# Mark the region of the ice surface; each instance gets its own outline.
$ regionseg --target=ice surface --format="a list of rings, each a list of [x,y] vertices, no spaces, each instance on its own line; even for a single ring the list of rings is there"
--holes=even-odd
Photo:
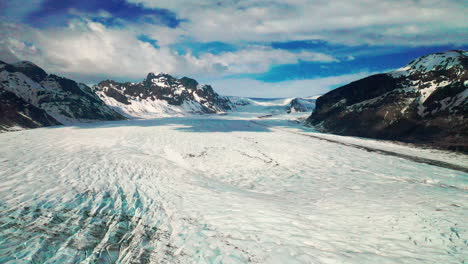
[[[237,116],[245,116],[250,117],[254,116],[275,115],[285,114],[291,105],[291,100],[297,99],[300,103],[313,109],[315,104],[309,101],[299,98],[291,97],[293,98],[249,98],[229,96],[229,100],[236,106],[234,110]]]
[[[0,263],[291,263],[461,263],[468,258],[467,245],[467,197],[468,175],[462,171],[453,170],[324,140],[329,139],[467,166],[467,158],[463,155],[399,145],[388,142],[321,134],[298,123],[309,113],[257,118],[261,107],[249,105],[246,111],[224,115],[180,117],[87,124],[65,127],[44,128],[0,134]]]

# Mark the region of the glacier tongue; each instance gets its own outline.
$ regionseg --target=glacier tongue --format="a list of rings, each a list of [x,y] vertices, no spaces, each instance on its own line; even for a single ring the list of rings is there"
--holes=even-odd
[[[292,118],[304,119],[308,114],[295,114],[259,119],[247,113],[236,113],[224,116],[179,117],[85,124],[74,127],[47,128],[0,134],[0,263],[297,263],[459,263],[467,258],[467,173],[442,168],[305,136],[314,135],[347,143],[359,144],[411,155],[465,164],[467,157],[439,151],[418,149],[386,142],[321,134],[300,126]]]

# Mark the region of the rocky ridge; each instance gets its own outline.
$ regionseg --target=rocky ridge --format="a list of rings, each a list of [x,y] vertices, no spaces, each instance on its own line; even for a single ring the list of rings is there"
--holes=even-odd
[[[127,82],[123,83],[110,80],[103,81],[93,87],[94,91],[107,104],[126,116],[144,118],[190,114],[198,114],[221,113],[231,110],[233,106],[227,97],[224,97],[217,94],[210,85],[200,85],[196,80],[186,77],[178,79],[168,74],[162,73],[149,73],[143,81],[136,83]]]
[[[42,69],[33,63],[25,61],[13,64],[10,64],[0,61],[0,99],[2,103],[1,109],[2,115],[0,122],[1,130],[14,130],[22,128],[32,128],[46,126],[65,124],[72,124],[78,122],[86,122],[110,120],[121,120],[125,118],[104,104],[104,103],[87,85],[76,83],[75,81],[52,74],[48,74]]]
[[[468,151],[468,124],[467,120],[468,108],[468,51],[455,50],[442,53],[429,54],[414,60],[404,67],[394,71],[375,75],[367,77],[336,89],[318,98],[315,110],[306,121],[321,130],[343,135],[375,138],[408,142],[455,150]]]

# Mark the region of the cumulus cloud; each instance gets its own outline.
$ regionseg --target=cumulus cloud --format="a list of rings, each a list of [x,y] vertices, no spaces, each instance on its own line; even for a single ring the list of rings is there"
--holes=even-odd
[[[33,61],[40,65],[45,65],[48,71],[65,74],[72,77],[77,76],[87,76],[88,81],[98,80],[104,76],[116,78],[122,77],[133,79],[142,78],[144,74],[151,71],[160,72],[160,71],[178,75],[226,75],[240,73],[259,73],[267,71],[272,64],[296,63],[298,60],[330,62],[337,60],[326,54],[304,51],[295,53],[261,46],[249,47],[233,52],[226,52],[218,54],[204,53],[199,56],[195,56],[190,53],[182,55],[174,51],[167,45],[156,48],[148,43],[138,40],[137,36],[142,31],[116,28],[109,28],[102,24],[86,20],[76,20],[71,22],[67,28],[43,30],[39,31],[28,27],[11,24],[2,24],[3,32],[11,32],[10,34],[6,33],[3,41],[11,53],[20,59]],[[158,44],[166,42],[158,40]]]
[[[10,52],[20,59],[32,61],[44,67],[49,71],[64,74],[72,77],[76,75],[87,76],[91,79],[96,76],[106,75],[110,77],[123,76],[130,78],[141,77],[147,70],[175,72],[177,58],[169,48],[156,49],[147,43],[138,40],[131,31],[106,28],[103,24],[87,21],[76,21],[69,24],[68,28],[39,31],[25,26],[2,24],[3,34],[9,35],[3,39]]]
[[[126,0],[105,2],[94,0],[74,6],[74,2],[68,2],[63,5],[65,16],[61,10],[50,12],[47,5],[58,1],[31,0],[30,4],[20,5],[0,2],[0,16],[8,11],[9,22],[0,22],[0,58],[9,61],[16,59],[33,61],[48,71],[89,83],[96,82],[106,78],[131,81],[141,79],[149,71],[162,71],[179,76],[184,75],[207,79],[224,78],[215,82],[220,85],[226,85],[228,94],[238,94],[228,89],[234,88],[253,93],[254,91],[273,92],[270,96],[279,96],[284,89],[286,95],[302,91],[299,86],[330,88],[334,81],[361,76],[352,74],[338,77],[281,82],[277,84],[269,84],[249,79],[231,79],[232,75],[243,76],[267,72],[276,65],[310,62],[321,63],[323,68],[341,62],[349,61],[367,54],[366,47],[374,47],[371,52],[375,52],[376,47],[440,45],[464,45],[468,44],[466,1],[402,0],[383,1],[379,0],[315,0],[246,0],[226,1],[212,0],[196,1],[168,0]],[[319,52],[313,48],[286,49],[274,48],[273,43],[296,41],[324,43],[330,47],[343,47],[344,52],[334,49],[323,49]],[[213,42],[224,43],[231,48],[223,51],[197,50],[190,43],[209,43]],[[31,20],[24,20],[29,26],[21,23],[21,18],[31,18],[31,11],[39,21],[47,20],[40,26],[31,25]],[[144,41],[144,39],[155,40],[156,46]],[[352,46],[363,47],[349,53]],[[183,51],[176,48],[178,44],[185,47]],[[145,19],[149,13],[152,18],[151,22]],[[260,92],[251,96],[261,96]]]
[[[199,57],[195,57],[190,54],[184,56],[190,66],[208,72],[222,73],[226,72],[231,73],[260,73],[268,71],[271,65],[278,64],[295,64],[300,60],[305,61],[336,62],[337,59],[329,55],[313,52],[303,51],[295,53],[283,50],[274,49],[269,47],[259,46],[254,47],[246,47],[242,50],[234,52],[226,52],[216,55],[209,53],[204,54]]]
[[[175,12],[187,22],[180,24],[186,33],[198,40],[207,41],[259,41],[307,39],[321,39],[326,41],[353,45],[364,44],[399,44],[403,43],[412,45],[457,43],[465,44],[468,40],[466,33],[468,22],[466,15],[468,8],[466,1],[402,0],[383,1],[379,0],[336,0],[332,1],[324,0],[268,0],[252,1],[248,0],[228,1],[209,0],[203,1],[127,0],[134,3],[138,3],[150,8],[166,8]]]

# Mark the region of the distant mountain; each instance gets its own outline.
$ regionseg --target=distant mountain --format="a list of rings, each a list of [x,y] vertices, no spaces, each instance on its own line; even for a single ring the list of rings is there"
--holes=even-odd
[[[83,84],[79,84],[72,80],[60,77],[52,74],[48,74],[42,69],[36,65],[30,62],[22,62],[14,64],[10,64],[0,61],[0,101],[2,104],[0,110],[2,114],[0,118],[0,130],[14,130],[24,128],[31,128],[63,124],[71,124],[77,122],[84,122],[108,120],[120,120],[125,118],[105,105],[99,98],[90,88]]]
[[[468,122],[467,118],[468,110],[468,51],[455,50],[446,52],[427,55],[414,60],[404,67],[392,72],[374,75],[351,83],[336,89],[318,98],[314,112],[308,119],[309,123],[322,130],[339,134],[401,141],[424,144],[454,150],[468,151]]]
[[[292,99],[288,106],[286,111],[289,113],[294,112],[310,112],[314,110],[315,108],[315,103],[316,99],[299,98],[296,98]]]
[[[300,112],[312,112],[315,107],[316,99],[320,96],[316,96],[308,98],[301,98],[297,97],[287,98],[248,98],[232,96],[228,97],[235,109],[242,112],[253,112],[261,114],[271,114],[273,115]]]
[[[91,88],[83,84],[79,84],[72,80],[49,74],[35,64],[27,61],[13,64],[0,62],[0,114],[0,131],[6,131],[74,123],[81,122],[116,120],[122,120],[128,118],[152,118],[166,116],[177,116],[189,114],[203,114],[222,113],[235,110],[250,109],[260,113],[277,114],[296,112],[311,112],[315,106],[315,98],[252,99],[246,98],[219,96],[210,85],[200,85],[196,80],[186,77],[179,79],[164,73],[149,73],[143,81],[138,83],[127,82],[123,83],[110,80],[103,81]]]
[[[210,85],[199,85],[196,80],[186,77],[178,79],[168,74],[162,73],[157,74],[153,73],[149,73],[144,81],[137,83],[122,83],[111,80],[102,81],[97,85],[93,87],[97,95],[107,104],[128,117],[151,118],[165,116],[183,115],[189,113],[219,113],[231,110],[233,106],[227,97],[224,97],[217,94]]]

